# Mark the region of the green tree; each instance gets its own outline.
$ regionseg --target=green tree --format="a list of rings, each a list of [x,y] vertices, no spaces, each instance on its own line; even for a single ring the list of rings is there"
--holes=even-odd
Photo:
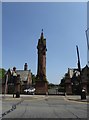
[[[36,76],[32,73],[31,72],[32,80],[32,84],[35,84],[36,80]]]
[[[68,73],[65,73],[64,77],[60,80],[62,81],[60,82],[58,91],[60,92],[64,92],[65,90],[65,80],[68,75]]]
[[[2,79],[6,76],[5,75],[6,70],[4,68],[0,68],[0,79]]]

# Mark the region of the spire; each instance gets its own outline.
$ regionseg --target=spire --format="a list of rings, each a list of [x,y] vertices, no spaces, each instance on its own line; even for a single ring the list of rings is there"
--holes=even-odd
[[[42,28],[41,37],[39,38],[43,39],[44,37],[43,33],[43,29]]]

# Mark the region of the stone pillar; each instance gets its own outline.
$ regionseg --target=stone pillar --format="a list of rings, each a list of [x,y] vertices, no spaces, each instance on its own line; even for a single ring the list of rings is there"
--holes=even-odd
[[[37,81],[36,84],[35,89],[36,87],[36,94],[38,94],[43,95],[48,94],[48,85],[46,81]]]
[[[72,87],[71,78],[67,75],[65,78],[65,90],[67,95],[71,95],[72,93]]]
[[[16,85],[15,90],[15,92],[19,92],[20,94],[20,75],[17,75]]]

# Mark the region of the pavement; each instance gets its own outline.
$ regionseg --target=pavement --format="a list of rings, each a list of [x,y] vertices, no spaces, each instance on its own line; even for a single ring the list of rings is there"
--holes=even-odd
[[[11,94],[8,94],[4,95],[6,96],[2,95],[2,101],[5,100],[22,100],[23,98],[26,99],[24,98],[28,99],[26,98],[33,99],[44,98],[46,96],[44,95],[25,95],[21,94],[20,97],[21,98],[16,98],[16,95],[13,99],[13,95]]]
[[[10,95],[6,94],[5,96],[4,95],[0,95],[0,100],[3,101],[3,102],[7,100],[8,101],[8,100],[12,100],[14,101],[17,100],[17,101],[21,101],[24,98],[24,99],[29,99],[29,100],[32,100],[32,99],[38,99],[39,98],[40,99],[41,98],[41,99],[44,98],[45,96],[47,96],[47,95],[20,95],[20,98],[17,98],[15,97],[13,98],[13,95],[11,94]],[[89,96],[86,96],[86,99],[81,100],[81,96],[80,95],[66,95],[64,97],[66,100],[70,100],[70,101],[76,101],[76,102],[86,102],[89,103]],[[57,96],[60,96],[60,95],[57,95]],[[49,96],[49,95],[48,95]],[[56,95],[55,96],[56,96]]]
[[[12,94],[6,94],[5,96],[4,95],[0,95],[0,98],[3,102],[4,100],[17,100],[18,101],[18,100],[22,100],[24,98],[25,99],[26,98],[26,99],[29,98],[31,100],[31,99],[38,99],[38,98],[43,98],[48,95],[24,95],[22,94],[20,95],[20,98],[17,98],[15,97],[13,98],[13,95]],[[65,95],[64,98],[71,101],[77,101],[77,102],[88,102],[89,103],[89,96],[86,96],[86,99],[81,100],[81,96],[80,95]],[[48,96],[49,96],[49,95]],[[57,95],[58,96],[58,95]],[[59,95],[60,96],[60,95]]]
[[[79,102],[84,102],[89,103],[89,96],[86,96],[86,99],[82,99],[81,101],[81,96],[79,95],[66,95],[65,97],[67,100]]]

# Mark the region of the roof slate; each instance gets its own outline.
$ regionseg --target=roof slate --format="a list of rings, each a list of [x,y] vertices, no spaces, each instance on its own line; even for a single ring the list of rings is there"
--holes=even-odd
[[[30,72],[31,71],[27,70],[28,71],[20,70],[15,71],[18,73],[16,74],[20,74],[21,81],[27,81],[28,74],[30,74]]]

